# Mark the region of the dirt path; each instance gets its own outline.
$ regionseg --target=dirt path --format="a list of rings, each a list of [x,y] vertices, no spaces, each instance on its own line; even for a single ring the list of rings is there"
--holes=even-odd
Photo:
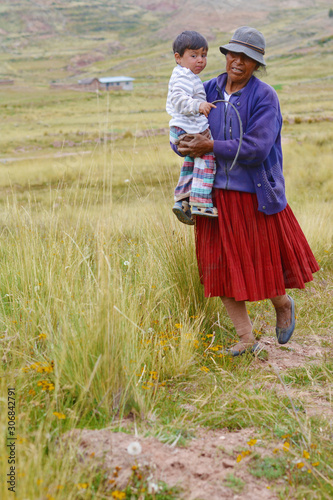
[[[10,158],[0,158],[0,163],[5,164],[10,163],[27,160],[34,160],[52,158],[56,159],[57,158],[71,156],[83,155],[90,154],[93,152],[91,151],[79,151],[77,152],[60,152],[53,154],[34,156]]]
[[[124,489],[132,472],[132,466],[138,465],[140,470],[149,469],[148,484],[152,487],[159,481],[164,481],[169,487],[179,486],[183,489],[182,498],[189,500],[217,500],[230,499],[265,500],[277,498],[271,489],[269,483],[263,478],[257,478],[250,474],[247,467],[249,457],[245,457],[241,462],[237,463],[237,458],[240,449],[249,449],[247,442],[254,436],[254,429],[245,429],[238,432],[229,432],[225,430],[216,431],[199,429],[197,437],[190,442],[186,447],[175,447],[164,444],[152,437],[147,438],[123,433],[115,433],[107,429],[99,430],[90,430],[84,429],[71,431],[64,436],[64,440],[73,442],[78,453],[89,467],[99,464],[106,471],[111,485],[119,490]],[[130,455],[126,449],[132,443],[140,443],[143,451],[135,457]],[[256,452],[265,455],[268,451],[256,445]],[[232,482],[236,476],[236,484]]]
[[[290,340],[287,345],[281,347],[273,336],[271,337],[263,337],[260,342],[268,353],[268,359],[267,364],[279,370],[283,370],[302,366],[306,363],[318,363],[322,361],[324,356],[328,354],[328,349],[321,346],[323,337],[317,338],[313,335],[306,340],[302,339],[298,340]]]
[[[109,429],[95,430],[73,430],[64,435],[62,439],[66,444],[71,443],[79,461],[89,468],[97,465],[107,472],[110,487],[121,490],[125,488],[133,471],[131,466],[138,465],[140,470],[147,470],[148,486],[163,481],[170,487],[179,485],[182,489],[182,499],[187,500],[222,500],[226,499],[273,500],[278,498],[265,477],[256,477],[250,472],[252,455],[244,456],[240,462],[236,460],[242,450],[249,450],[249,441],[257,437],[255,429],[246,429],[230,432],[226,429],[218,430],[210,430],[198,428],[196,436],[184,447],[165,445],[156,438],[120,432],[113,432]],[[330,355],[331,348],[322,348],[322,339],[312,338],[290,341],[287,346],[279,346],[273,337],[263,337],[261,342],[268,353],[268,361],[254,359],[253,364],[260,364],[263,370],[274,370],[277,374],[284,370],[318,362],[325,356]],[[268,388],[282,394],[286,391],[291,399],[301,398],[307,415],[323,414],[333,422],[333,409],[325,394],[325,386],[320,393],[319,387],[287,387],[282,385],[277,378],[275,383]],[[259,440],[251,450],[262,457],[271,456],[275,443],[262,445]],[[142,449],[137,456],[130,455],[127,451],[129,444],[140,442]]]

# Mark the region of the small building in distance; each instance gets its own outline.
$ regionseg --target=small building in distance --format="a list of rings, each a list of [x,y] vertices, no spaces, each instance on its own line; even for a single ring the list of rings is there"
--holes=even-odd
[[[100,90],[133,90],[133,84],[134,78],[123,76],[118,76],[119,77],[86,78],[88,79],[79,80],[78,84],[82,90],[86,90],[90,91],[99,89]]]
[[[118,89],[127,90],[133,90],[133,84],[134,78],[123,76],[120,76],[116,77],[105,77],[99,78],[100,86],[101,90],[114,90]]]
[[[99,82],[100,81],[96,78],[88,78],[80,80],[79,81],[78,83],[80,87],[83,90],[91,91],[98,90],[100,85]]]

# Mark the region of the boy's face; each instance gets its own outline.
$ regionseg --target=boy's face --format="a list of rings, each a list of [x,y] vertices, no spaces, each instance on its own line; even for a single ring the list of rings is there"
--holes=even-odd
[[[201,48],[196,50],[190,49],[186,49],[182,57],[176,51],[175,56],[176,62],[183,67],[190,69],[194,74],[199,74],[206,67],[207,61],[207,49]]]

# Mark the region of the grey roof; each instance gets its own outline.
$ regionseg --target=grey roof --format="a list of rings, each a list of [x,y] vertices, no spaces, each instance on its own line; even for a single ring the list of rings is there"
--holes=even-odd
[[[79,80],[78,82],[79,84],[88,85],[92,83],[96,80],[98,79],[94,78],[87,78],[85,79]]]
[[[124,76],[118,76],[116,77],[105,77],[99,78],[99,82],[102,83],[109,83],[126,82],[130,82],[136,79],[133,78]]]

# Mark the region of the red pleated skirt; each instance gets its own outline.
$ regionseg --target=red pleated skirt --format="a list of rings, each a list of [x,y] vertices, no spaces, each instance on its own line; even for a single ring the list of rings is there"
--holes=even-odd
[[[259,211],[256,194],[217,189],[213,193],[214,203],[219,213],[218,219],[196,216],[196,249],[199,272],[205,291],[205,296],[221,296],[232,297],[239,301],[245,300],[252,301],[262,300],[285,294],[286,288],[304,288],[305,284],[313,279],[313,273],[319,270],[319,266],[299,225],[289,205],[282,211],[273,215],[267,215]]]

